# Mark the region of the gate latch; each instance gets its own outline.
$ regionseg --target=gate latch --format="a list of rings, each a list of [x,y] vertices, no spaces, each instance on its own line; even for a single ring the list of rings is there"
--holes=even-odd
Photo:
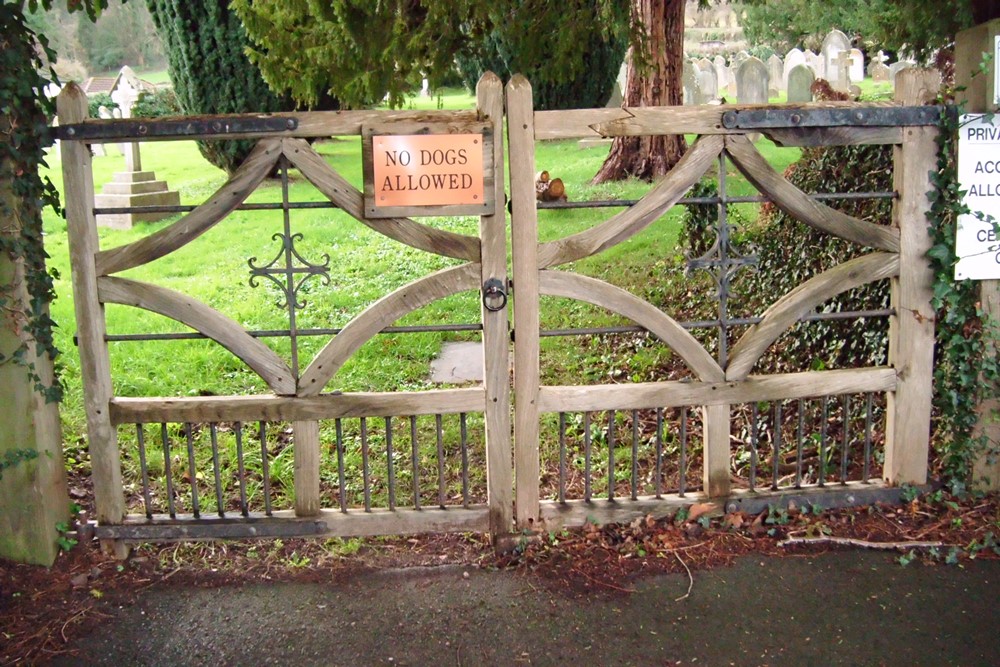
[[[503,281],[497,278],[490,278],[483,284],[482,295],[483,304],[486,309],[493,312],[503,310],[507,304],[507,295]]]

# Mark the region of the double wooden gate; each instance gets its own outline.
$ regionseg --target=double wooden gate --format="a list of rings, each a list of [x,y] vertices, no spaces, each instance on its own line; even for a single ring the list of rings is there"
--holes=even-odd
[[[188,538],[397,534],[430,531],[482,531],[497,536],[595,520],[622,520],[637,514],[666,513],[697,498],[719,499],[732,507],[836,490],[848,501],[863,502],[889,486],[926,481],[933,341],[925,214],[935,153],[935,107],[830,104],[757,108],[728,106],[535,112],[528,82],[517,76],[506,88],[489,73],[478,85],[476,112],[316,112],[274,115],[281,128],[261,129],[252,116],[146,121],[94,121],[86,118],[86,99],[78,88],[69,85],[58,101],[75,305],[100,538],[126,541]],[[559,267],[601,252],[637,234],[666,212],[717,163],[724,181],[726,159],[779,208],[814,227],[873,250],[806,281],[753,321],[733,347],[714,356],[671,315],[621,288]],[[485,121],[492,127],[496,213],[481,217],[478,237],[443,231],[406,218],[366,219],[361,192],[327,165],[307,139],[359,135],[365,123],[462,124]],[[407,284],[370,305],[341,330],[300,371],[295,342],[296,273],[323,273],[315,264],[296,265],[286,181],[293,167],[335,206],[380,234],[458,263]],[[284,293],[291,317],[292,361],[282,358],[239,323],[183,294],[116,274],[170,254],[222,222],[276,169],[285,176],[283,250]],[[249,159],[212,197],[176,222],[125,247],[98,247],[90,143],[195,138],[259,138]],[[681,163],[640,201],[590,229],[554,241],[538,242],[534,144],[545,139],[669,134],[699,135]],[[329,393],[326,386],[361,345],[417,308],[464,291],[498,291],[497,285],[511,287],[513,327],[506,308],[481,307],[484,383],[471,388],[379,393]],[[225,346],[268,384],[266,395],[176,398],[115,396],[112,385],[104,304],[124,304],[160,313]],[[541,296],[581,300],[618,313],[667,345],[691,369],[691,379],[633,384],[543,387],[540,348]],[[750,374],[763,352],[787,329],[837,293],[877,280],[889,280],[892,294],[888,366],[772,375]],[[892,144],[896,147],[894,213],[888,225],[858,220],[805,195],[772,170],[746,135],[763,131],[791,145]],[[829,397],[842,397],[842,472],[803,484],[800,431],[798,475],[779,484],[779,443],[774,441],[773,483],[754,484],[767,453],[757,443],[758,406],[770,401],[777,411],[774,438],[781,439],[781,401],[822,400],[824,450]],[[732,415],[736,404],[753,404],[751,488],[732,489]],[[275,508],[271,503],[276,443],[289,435],[294,462],[294,505]],[[870,475],[872,396],[887,396],[883,474]],[[130,447],[141,475],[129,500],[123,492],[120,429],[134,429]],[[855,441],[848,436],[850,394],[866,396],[868,430]],[[926,75],[905,72],[896,99],[918,105]],[[720,261],[726,261],[725,190],[718,196]],[[505,173],[509,173],[512,267],[508,273]],[[558,476],[558,491],[541,496],[542,465]],[[689,460],[701,457],[702,486],[688,482]],[[445,463],[461,470],[459,488],[446,488]],[[566,490],[570,468],[584,476],[582,491]],[[678,456],[679,474],[667,481],[663,461]],[[557,443],[558,465],[541,453],[546,440]],[[848,470],[848,455],[863,448],[864,462]],[[583,424],[574,446],[566,423]],[[486,467],[484,489],[469,489],[484,478],[469,467]],[[558,435],[541,433],[557,414]],[[483,437],[468,437],[470,414]],[[514,338],[513,392],[510,379],[510,338]],[[597,494],[597,460],[606,479]],[[354,453],[360,457],[357,470],[343,462]],[[252,456],[259,466],[251,476],[245,463]],[[717,321],[726,348],[725,314]],[[270,269],[250,263],[258,279]],[[621,442],[620,429],[631,430],[631,442]],[[510,165],[505,170],[504,119]],[[687,445],[697,431],[701,447]]]

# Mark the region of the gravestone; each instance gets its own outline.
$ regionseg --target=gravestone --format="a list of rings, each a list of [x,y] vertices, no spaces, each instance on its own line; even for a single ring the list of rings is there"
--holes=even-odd
[[[761,61],[754,57],[750,57],[743,61],[736,72],[737,99],[739,104],[766,104],[768,100],[769,75],[767,66]]]
[[[850,75],[850,71],[852,59],[849,51],[840,51],[831,63],[833,70],[836,74],[832,81],[833,89],[845,92],[849,90],[851,85]]]
[[[121,144],[125,159],[125,171],[113,174],[111,182],[104,185],[101,194],[95,195],[95,208],[127,208],[147,206],[176,206],[180,204],[179,192],[168,190],[167,182],[156,180],[154,171],[142,171],[141,159],[138,142]],[[128,66],[122,68],[118,86],[111,94],[112,99],[118,106],[114,115],[130,119],[133,106],[142,90],[141,82]],[[129,230],[137,221],[156,221],[174,214],[137,212],[96,215],[96,223],[100,226]]]
[[[787,90],[788,86],[788,76],[791,70],[795,67],[807,63],[804,52],[796,48],[792,48],[785,56],[783,60],[782,77],[783,90]]]
[[[715,100],[719,97],[718,82],[714,66],[710,65],[709,67],[700,71],[698,77],[699,99],[698,104],[706,104]]]
[[[850,80],[853,82],[858,82],[864,80],[864,55],[859,49],[853,48],[850,51],[851,60],[850,71]]]
[[[805,64],[801,64],[792,68],[789,74],[788,80],[787,99],[789,103],[801,103],[813,101],[811,87],[816,78],[812,68]]]
[[[606,105],[607,108],[619,108],[623,105],[624,95],[627,79],[627,63],[623,62],[620,68],[614,84],[612,88],[612,92]]]
[[[734,71],[738,69],[741,64],[752,56],[745,50],[741,50],[733,57],[731,63],[731,67]]]
[[[890,68],[887,66],[879,62],[875,62],[870,69],[871,69],[871,77],[874,82],[881,83],[890,81]]]
[[[876,65],[879,64],[885,65],[889,58],[880,49],[871,59],[866,69],[867,74],[871,77],[873,77],[873,72]]]
[[[424,98],[430,97],[429,86],[429,81],[427,78],[423,78],[422,81],[421,93],[421,97],[426,97]]]
[[[895,86],[896,75],[901,71],[915,66],[915,63],[908,61],[899,61],[889,66],[889,79]]]
[[[727,66],[725,58],[718,54],[713,60],[713,64],[716,72],[718,88],[721,94],[722,90],[727,90],[730,82],[729,70]]]
[[[822,56],[811,51],[810,49],[805,52],[806,63],[812,68],[814,73],[817,78],[825,78],[826,74],[825,62]]]
[[[686,60],[683,67],[683,105],[692,105],[698,103],[698,71],[697,66]]]
[[[826,35],[823,41],[821,51],[824,62],[825,77],[835,89],[845,90],[850,86],[850,81],[842,81],[844,68],[835,64],[841,53],[847,52],[849,64],[849,58],[851,46],[849,40],[843,32],[835,29]]]
[[[776,96],[780,91],[785,89],[783,75],[783,62],[781,58],[774,54],[767,59],[767,64],[769,75],[769,96]]]

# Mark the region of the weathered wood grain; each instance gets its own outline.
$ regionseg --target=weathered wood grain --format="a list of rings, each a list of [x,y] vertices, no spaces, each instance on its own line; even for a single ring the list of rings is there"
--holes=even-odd
[[[780,146],[791,147],[844,146],[898,144],[902,141],[902,128],[898,127],[810,127],[767,130],[762,133]]]
[[[853,393],[891,391],[896,387],[897,379],[894,368],[872,368],[826,371],[815,371],[775,375],[750,376],[742,381],[705,382],[699,381],[678,381],[614,385],[558,386],[541,387],[539,394],[538,407],[541,412],[576,412],[665,408],[698,405],[719,405],[804,398]]]
[[[375,231],[407,245],[439,255],[478,262],[480,255],[480,242],[478,238],[437,229],[418,223],[408,218],[365,218],[364,197],[362,193],[330,167],[328,163],[302,139],[284,139],[282,150],[291,163],[325,196],[347,213]]]
[[[703,175],[713,164],[723,148],[723,139],[719,137],[700,137],[672,170],[635,205],[617,214],[605,222],[573,235],[541,244],[537,250],[539,268],[546,268],[573,261],[601,252],[635,235],[661,216],[681,198]]]
[[[740,172],[760,191],[769,196],[780,209],[799,220],[815,228],[862,245],[892,252],[898,252],[900,243],[898,230],[869,223],[847,215],[812,199],[777,173],[749,141],[742,136],[728,136],[726,140],[726,151]]]
[[[112,303],[137,307],[159,314],[182,323],[214,340],[238,357],[260,376],[276,394],[291,395],[295,393],[295,379],[288,365],[273,351],[259,340],[249,335],[240,324],[205,304],[185,294],[150,284],[116,277],[103,277],[98,279],[99,298],[104,303]]]
[[[732,427],[730,405],[723,403],[719,404],[706,405],[701,408],[703,423],[703,441],[702,445],[703,461],[702,468],[703,490],[709,498],[721,498],[729,495],[731,488],[731,441],[730,436]]]
[[[846,262],[824,272],[803,283],[781,298],[765,311],[762,321],[750,327],[731,350],[730,361],[726,368],[726,380],[740,381],[748,375],[766,349],[797,321],[819,305],[840,293],[868,283],[896,276],[900,271],[900,255],[888,253],[872,253]]]
[[[724,372],[717,362],[693,336],[672,318],[651,304],[618,287],[597,279],[578,274],[551,270],[540,271],[540,289],[542,294],[580,300],[602,307],[628,318],[645,328],[665,342],[677,355],[681,357],[700,379],[706,381],[720,381],[724,379]]]
[[[203,234],[221,221],[251,194],[273,169],[281,153],[280,139],[265,139],[258,143],[244,162],[226,183],[221,187],[205,202],[173,224],[130,244],[101,252],[97,256],[97,275],[108,275],[151,262],[176,250]]]
[[[320,351],[302,374],[299,383],[298,396],[315,396],[321,392],[327,383],[346,361],[353,354],[369,339],[401,317],[436,300],[470,289],[477,289],[481,270],[478,261],[436,272],[403,286],[375,302],[353,319]]]
[[[320,445],[318,421],[297,421],[292,423],[293,439],[293,482],[295,495],[294,504],[295,515],[299,517],[310,517],[318,515],[321,509],[320,492]]]

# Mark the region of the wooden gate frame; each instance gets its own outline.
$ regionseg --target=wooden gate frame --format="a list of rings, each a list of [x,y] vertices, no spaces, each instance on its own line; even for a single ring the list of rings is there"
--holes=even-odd
[[[515,342],[514,421],[516,525],[520,530],[537,531],[594,519],[617,522],[640,514],[672,511],[671,506],[691,503],[690,499],[542,503],[539,498],[539,413],[700,406],[704,425],[703,498],[725,500],[746,497],[730,488],[730,404],[742,402],[801,398],[838,393],[884,391],[888,393],[884,485],[923,484],[927,481],[935,315],[931,305],[933,274],[925,257],[931,246],[926,217],[929,208],[930,174],[936,164],[936,125],[876,127],[799,128],[791,121],[782,134],[786,145],[894,144],[894,184],[898,197],[893,206],[893,228],[877,227],[813,202],[768,167],[744,137],[749,131],[725,127],[724,114],[747,107],[674,107],[535,112],[529,81],[516,76],[506,85],[510,145]],[[753,327],[726,368],[720,368],[694,340],[651,305],[604,282],[550,269],[558,264],[595,254],[636,234],[673,204],[701,177],[707,162],[724,150],[758,189],[766,190],[783,210],[810,224],[883,251],[851,261],[805,284],[770,307],[765,321]],[[665,134],[695,134],[701,137],[671,174],[655,187],[668,203],[653,213],[654,203],[627,224],[610,221],[567,238],[541,244],[538,240],[534,150],[536,140]],[[579,387],[540,387],[539,295],[543,294],[583,299],[633,319],[669,344],[695,371],[698,381]],[[892,308],[888,367],[756,377],[747,375],[759,355],[810,307],[847,288],[889,276]],[[939,85],[939,74],[911,68],[897,76],[895,105],[923,105],[935,98]],[[867,105],[820,103],[784,107],[791,109],[863,108]],[[759,500],[773,494],[753,493]]]

